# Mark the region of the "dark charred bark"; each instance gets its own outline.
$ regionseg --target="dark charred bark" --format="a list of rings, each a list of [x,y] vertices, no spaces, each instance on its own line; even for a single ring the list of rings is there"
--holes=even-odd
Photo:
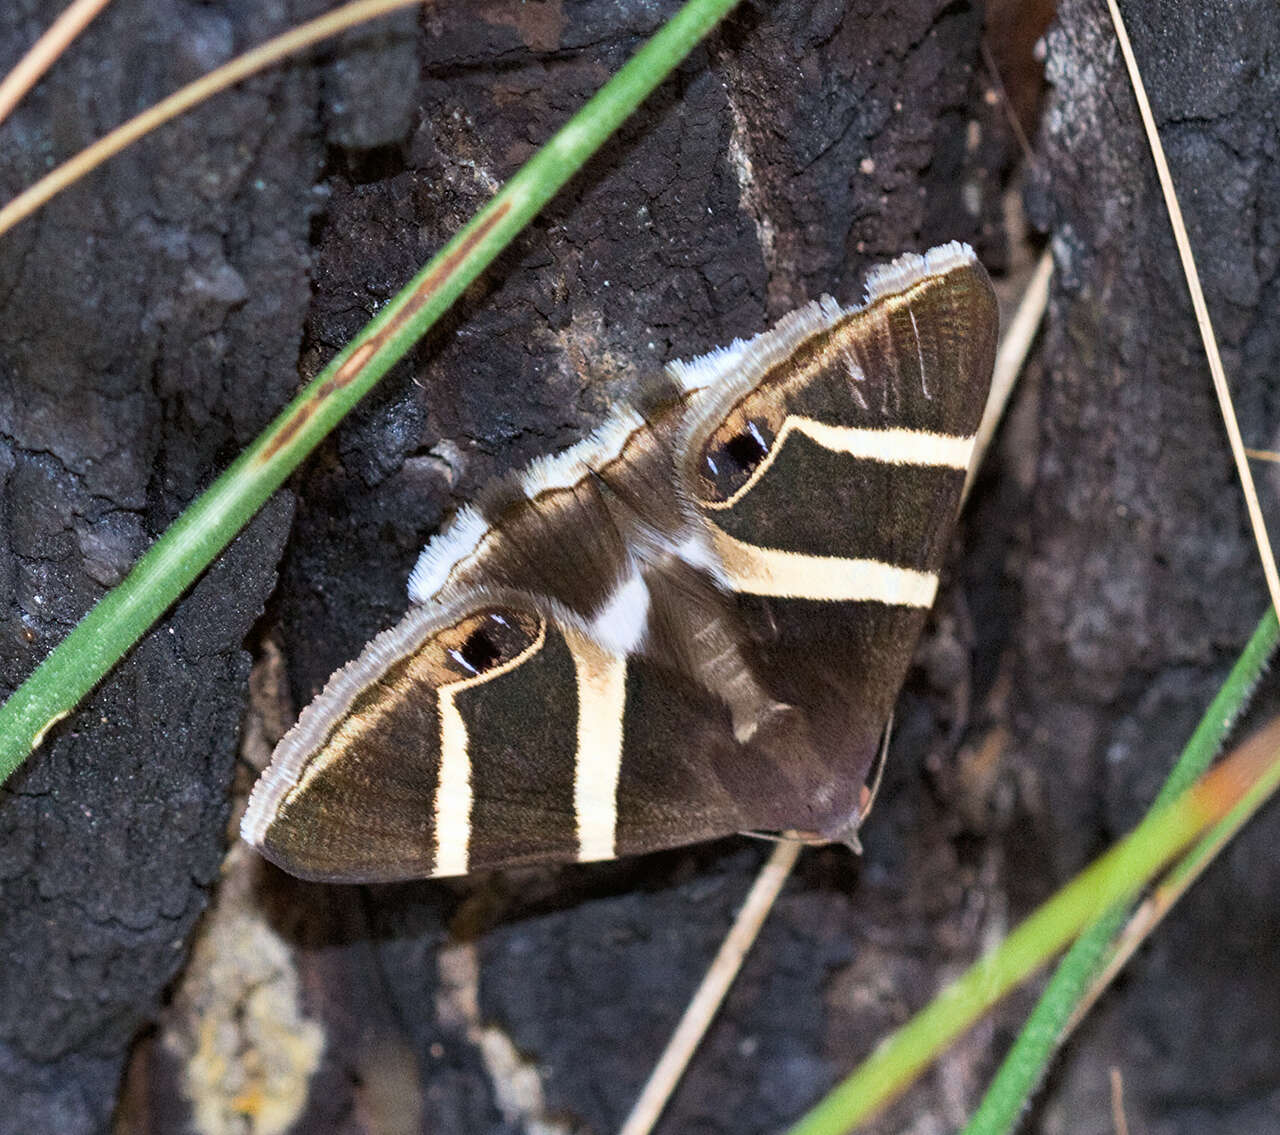
[[[1042,163],[1033,196],[1035,219],[1052,233],[1057,272],[1045,346],[1047,371],[1013,697],[1014,762],[1026,777],[1028,834],[1058,878],[1135,824],[1267,603],[1266,594],[1162,197],[1104,6],[1073,0],[1060,6],[1060,24],[1047,38],[1051,98],[1039,149]],[[1122,1069],[1129,1120],[1152,1130],[1258,1131],[1280,1126],[1277,966],[1277,815],[1261,817],[1162,928],[1129,984],[1085,1027],[1044,1111],[1078,1130],[1074,1116],[1101,1111],[1108,1064]],[[1127,4],[1130,29],[1178,190],[1247,445],[1273,449],[1280,419],[1275,375],[1280,353],[1280,124],[1279,24],[1268,4]],[[1274,480],[1255,463],[1272,533],[1280,517]],[[1275,708],[1274,690],[1263,686],[1255,716]]]
[[[371,889],[301,885],[234,851],[210,916],[193,932],[219,875],[248,670],[245,638],[274,594],[252,643],[281,642],[296,703],[402,612],[408,568],[441,519],[496,474],[581,437],[651,368],[749,334],[823,290],[853,301],[868,265],[948,238],[970,239],[995,272],[1007,265],[1001,198],[1013,148],[980,61],[981,12],[965,2],[747,3],[693,55],[325,446],[220,562],[0,794],[0,1133],[126,1130],[244,1130],[276,1100],[297,1132],[521,1132],[536,1118],[598,1133],[618,1126],[767,850],[740,840],[589,868]],[[890,775],[860,861],[835,848],[807,854],[660,1131],[774,1131],[793,1119],[951,972],[1136,818],[1264,602],[1154,178],[1100,2],[1066,3],[1047,47],[1051,97],[1031,197],[1059,263],[1041,383],[1025,394],[958,539],[956,577],[900,708]],[[244,86],[123,156],[0,243],[0,471],[4,484],[1,679],[12,687],[200,488],[676,6],[675,2],[429,4]],[[1108,1127],[1107,1064],[1123,1068],[1130,1123],[1155,1131],[1260,1130],[1275,1122],[1275,891],[1264,822],[1210,878],[1071,1053],[1031,1127],[1075,1131]],[[1252,444],[1274,435],[1280,196],[1275,20],[1260,1],[1202,11],[1171,3],[1131,15]],[[135,3],[110,9],[1,132],[5,189],[16,189],[126,114],[318,6]],[[928,1112],[952,1125],[971,1107],[1026,1005],[1018,1003],[978,1030],[878,1128],[897,1131]],[[0,14],[5,64],[58,6],[31,2]],[[991,726],[1012,736],[990,776],[955,751]],[[245,748],[263,748],[256,716]]]

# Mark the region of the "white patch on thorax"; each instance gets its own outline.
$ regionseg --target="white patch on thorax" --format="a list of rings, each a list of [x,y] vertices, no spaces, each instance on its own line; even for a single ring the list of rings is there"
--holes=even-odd
[[[620,656],[636,653],[646,637],[650,598],[649,591],[640,572],[634,569],[618,586],[586,625],[585,631],[595,643]]]

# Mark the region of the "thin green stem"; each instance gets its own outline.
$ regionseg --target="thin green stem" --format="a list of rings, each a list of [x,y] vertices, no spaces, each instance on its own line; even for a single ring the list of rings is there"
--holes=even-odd
[[[792,1128],[787,1135],[839,1135],[873,1115],[899,1094],[955,1037],[968,1028],[1008,991],[1038,969],[1086,926],[1097,924],[1126,905],[1155,872],[1235,804],[1217,805],[1215,815],[1207,815],[1195,800],[1209,795],[1199,787],[1181,792],[1212,759],[1258,679],[1277,640],[1275,613],[1268,611],[1203,718],[1154,806],[1134,832],[1075,878],[1019,925],[995,951],[983,958],[897,1032],[887,1038],[865,1062]],[[1280,780],[1280,762],[1273,762],[1264,778],[1244,792],[1253,807]],[[1109,937],[1079,954],[1079,966],[1087,982]],[[1059,1031],[1046,1016],[1027,1023],[1033,1038],[1054,1040]],[[1023,1093],[1014,1107],[1015,1119],[1027,1096]],[[1078,1000],[1078,994],[1067,1006],[1068,1015]]]
[[[1035,1091],[1063,1037],[1065,1029],[1127,917],[1128,906],[1122,903],[1110,908],[1080,936],[1063,957],[993,1079],[962,1135],[1000,1135],[1013,1129]],[[1164,808],[1202,774],[1222,748],[1226,738],[1260,678],[1277,643],[1278,627],[1274,609],[1267,610],[1153,802],[1151,812]]]
[[[447,308],[717,22],[735,6],[737,0],[689,0],[598,93],[515,174],[496,196],[279,415],[261,436],[156,541],[121,584],[104,597],[0,708],[0,784],[16,769],[54,723],[66,716],[201,572],[342,417],[433,324]]]

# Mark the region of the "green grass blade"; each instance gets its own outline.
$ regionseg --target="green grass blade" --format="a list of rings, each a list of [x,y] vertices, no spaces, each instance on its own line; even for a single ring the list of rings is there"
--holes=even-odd
[[[1041,966],[1085,928],[1121,909],[1169,861],[1209,826],[1236,809],[1257,804],[1280,783],[1280,760],[1273,760],[1254,786],[1240,786],[1239,770],[1225,765],[1185,792],[1197,763],[1202,768],[1211,760],[1258,679],[1278,638],[1274,611],[1267,612],[1200,724],[1152,809],[1133,833],[1078,875],[1018,926],[996,950],[980,960],[898,1031],[887,1038],[865,1062],[791,1129],[787,1135],[836,1135],[851,1130],[899,1095],[936,1055],[1010,990]],[[1078,961],[1088,980],[1111,935],[1087,950],[1082,949]],[[1028,1031],[1035,1039],[1052,1041],[1057,1034],[1047,1016],[1028,1022]],[[1237,785],[1232,800],[1215,799],[1209,811],[1204,801],[1219,792],[1223,782]],[[1012,1118],[1018,1117],[1026,1094],[1015,1097]],[[1065,1008],[1068,1016],[1078,1000],[1078,993]]]
[[[210,563],[255,512],[344,415],[431,326],[445,310],[738,0],[690,0],[649,40],[598,93],[515,174],[492,200],[278,416],[262,435],[155,542],[122,583],[104,597],[0,708],[0,784],[10,776],[55,722],[66,716]]]
[[[1030,1101],[1063,1037],[1065,1029],[1128,915],[1127,905],[1114,906],[1083,932],[1062,959],[988,1088],[962,1135],[999,1135],[1012,1130]],[[1152,804],[1152,812],[1164,807],[1203,774],[1224,744],[1227,735],[1256,686],[1277,643],[1278,627],[1275,610],[1268,608]]]

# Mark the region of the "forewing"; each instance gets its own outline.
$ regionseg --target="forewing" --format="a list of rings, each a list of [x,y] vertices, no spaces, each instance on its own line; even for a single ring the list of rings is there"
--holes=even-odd
[[[990,381],[999,318],[989,280],[970,249],[952,244],[923,255],[905,257],[869,277],[867,305],[846,311],[829,301],[811,305],[738,353],[735,375],[710,389],[688,418],[683,478],[723,563],[724,575],[760,645],[762,678],[775,696],[806,711],[817,747],[830,753],[833,780],[862,780],[872,762],[933,596]],[[697,365],[686,369],[686,382],[698,382]]]

